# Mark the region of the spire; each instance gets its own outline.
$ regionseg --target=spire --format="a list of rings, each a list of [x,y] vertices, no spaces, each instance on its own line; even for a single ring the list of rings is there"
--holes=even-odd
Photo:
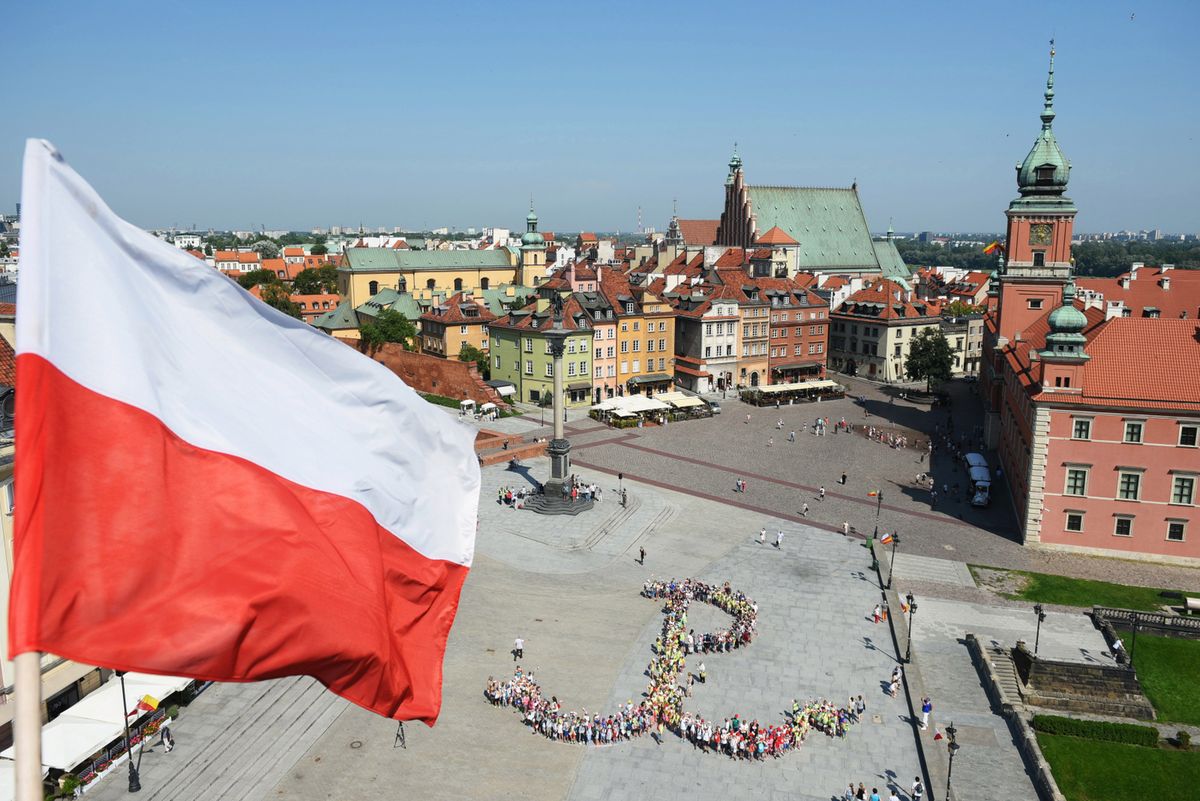
[[[1043,126],[1043,130],[1050,130],[1055,116],[1053,108],[1054,88],[1054,59],[1055,53],[1053,37],[1050,41],[1050,58],[1048,75],[1044,97],[1044,109],[1041,115]]]
[[[738,146],[735,140],[734,145],[733,154],[729,162],[730,175],[732,175],[740,169],[742,165],[742,161],[738,152]]]

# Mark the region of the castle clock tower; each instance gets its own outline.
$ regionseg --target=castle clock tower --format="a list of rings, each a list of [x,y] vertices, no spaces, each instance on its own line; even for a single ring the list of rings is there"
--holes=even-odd
[[[1041,117],[1042,128],[1030,152],[1016,168],[1019,197],[1011,202],[1007,211],[1007,244],[1006,263],[999,277],[998,346],[1014,339],[1048,311],[1060,305],[1063,287],[1071,271],[1070,249],[1076,208],[1072,200],[1065,195],[1071,165],[1056,141],[1052,129],[1054,88],[1054,48],[1051,40],[1050,64]]]

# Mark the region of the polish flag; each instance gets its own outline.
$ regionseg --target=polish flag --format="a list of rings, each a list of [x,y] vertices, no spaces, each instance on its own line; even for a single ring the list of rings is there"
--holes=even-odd
[[[310,674],[342,697],[384,716],[434,723],[440,711],[444,648],[473,555],[480,477],[470,429],[424,400],[380,364],[255,299],[219,272],[117,217],[46,141],[30,140],[25,151],[17,331],[17,355],[15,572],[10,602],[9,653],[41,651],[116,669],[237,682]]]

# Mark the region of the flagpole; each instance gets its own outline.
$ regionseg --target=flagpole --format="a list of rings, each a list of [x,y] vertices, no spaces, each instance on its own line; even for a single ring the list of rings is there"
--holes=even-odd
[[[41,764],[41,652],[33,651],[19,654],[14,659],[15,706],[13,723],[15,752],[15,801],[43,801],[43,790]]]

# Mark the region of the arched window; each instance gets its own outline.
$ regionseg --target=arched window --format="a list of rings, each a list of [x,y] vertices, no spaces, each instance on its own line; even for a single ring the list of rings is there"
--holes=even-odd
[[[430,290],[435,289],[436,285],[435,279],[431,278],[426,281],[426,288]]]
[[[454,291],[458,292],[462,291],[463,285],[463,280],[460,278],[454,278]]]
[[[407,282],[406,278],[402,276],[399,280],[399,284],[398,285],[400,293],[407,293]]]
[[[1033,253],[1033,266],[1037,267],[1041,267],[1045,266],[1045,253],[1040,251]]]
[[[482,277],[480,280],[480,287],[485,290],[489,288],[490,281],[488,277]]]
[[[379,288],[379,282],[374,280],[369,282],[368,288],[369,290],[369,295],[373,296],[378,294]]]

